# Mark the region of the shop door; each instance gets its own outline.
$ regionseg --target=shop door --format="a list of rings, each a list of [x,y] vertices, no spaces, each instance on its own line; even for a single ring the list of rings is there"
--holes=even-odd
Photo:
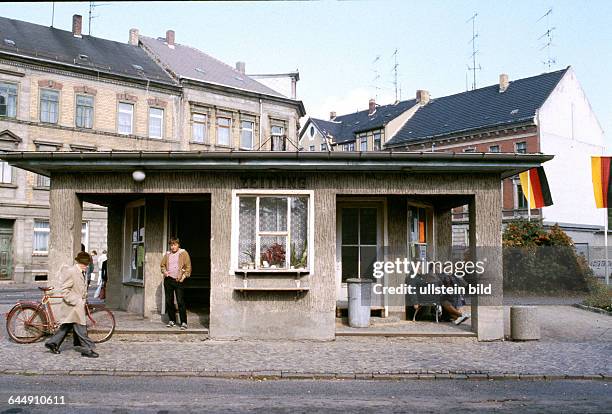
[[[12,234],[4,232],[4,229],[0,229],[0,280],[12,279]]]
[[[337,233],[338,241],[337,249],[339,272],[337,276],[338,298],[340,305],[348,299],[346,280],[352,278],[366,278],[374,280],[373,273],[373,267],[375,262],[382,259],[383,236],[382,225],[382,204],[374,203],[344,204],[339,204],[338,229]],[[373,298],[372,308],[383,308],[383,301],[381,295]]]

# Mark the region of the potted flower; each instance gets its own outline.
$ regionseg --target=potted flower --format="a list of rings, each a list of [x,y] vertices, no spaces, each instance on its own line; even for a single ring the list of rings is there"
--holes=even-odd
[[[285,261],[286,257],[286,253],[285,248],[281,245],[277,243],[272,243],[261,255],[261,262],[263,267],[268,267],[273,268],[282,267]]]

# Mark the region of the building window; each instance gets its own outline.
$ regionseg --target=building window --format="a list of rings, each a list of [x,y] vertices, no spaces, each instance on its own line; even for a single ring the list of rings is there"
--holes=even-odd
[[[49,230],[49,220],[34,220],[33,246],[33,253],[38,254],[48,254]]]
[[[521,153],[523,154],[527,152],[527,147],[526,142],[519,142],[515,144],[515,152],[517,153]]]
[[[518,180],[518,177],[514,179],[513,180],[515,187],[515,192],[516,198],[515,205],[517,209],[527,209],[528,207],[528,203],[526,198],[521,184],[519,178]]]
[[[207,115],[194,113],[192,116],[192,141],[199,143],[208,143],[208,135],[207,122],[208,118]]]
[[[85,247],[85,251],[89,251],[89,231],[88,222],[82,222],[81,237],[81,244]]]
[[[231,120],[230,118],[218,117],[217,120],[217,145],[230,146],[230,132]]]
[[[272,140],[271,149],[273,151],[286,151],[286,142],[284,134],[284,127],[280,126],[272,126],[271,131],[271,142]]]
[[[323,151],[328,151],[327,146],[327,144],[325,143],[321,143],[320,146],[320,150]]]
[[[314,138],[315,132],[314,128],[312,125],[310,128],[310,137],[311,139]]]
[[[344,151],[355,151],[355,142],[352,142],[344,144]]]
[[[40,121],[47,123],[58,123],[59,105],[59,92],[54,90],[50,90],[42,89],[40,97]]]
[[[316,149],[315,150],[315,145],[310,145],[309,147],[309,151],[315,151]]]
[[[360,151],[364,152],[367,151],[367,138],[368,137],[364,136],[362,138],[361,136],[359,143],[360,147]]]
[[[50,186],[50,177],[45,176],[43,175],[37,174],[36,179],[36,187],[47,188],[51,187]]]
[[[76,118],[75,123],[77,128],[93,128],[93,96],[83,95],[76,95]]]
[[[254,122],[248,121],[241,121],[241,130],[240,147],[244,149],[253,149],[254,145]]]
[[[379,132],[375,132],[373,135],[374,152],[375,151],[380,151],[381,149],[381,133]]]
[[[494,153],[499,153],[500,151],[500,146],[498,145],[493,145],[489,147],[489,152]]]
[[[125,220],[125,227],[126,231],[125,238],[125,247],[126,251],[124,256],[126,261],[124,263],[124,280],[142,282],[144,277],[144,267],[145,249],[144,245],[145,237],[145,206],[143,201],[130,204],[126,207]]]
[[[312,246],[312,241],[308,239],[311,234],[310,228],[311,220],[309,213],[312,209],[309,205],[311,198],[309,194],[284,195],[270,194],[262,195],[238,195],[237,200],[238,209],[237,238],[233,238],[238,243],[235,257],[238,259],[234,262],[238,269],[278,270],[299,269],[308,269],[312,259],[309,255],[308,246]]]
[[[163,135],[163,126],[164,110],[159,108],[149,107],[149,138],[156,138],[160,139]]]
[[[133,133],[133,117],[134,105],[132,104],[120,102],[118,106],[118,133],[123,134],[127,134],[129,135]]]
[[[9,164],[8,162],[1,161],[0,164],[0,183],[5,184],[11,184],[13,176],[12,172],[12,168]]]
[[[466,148],[462,151],[466,153],[471,153],[475,152],[475,148],[471,147],[472,148]]]
[[[14,118],[16,117],[17,99],[17,86],[13,84],[5,83],[0,83],[0,116],[4,116]]]

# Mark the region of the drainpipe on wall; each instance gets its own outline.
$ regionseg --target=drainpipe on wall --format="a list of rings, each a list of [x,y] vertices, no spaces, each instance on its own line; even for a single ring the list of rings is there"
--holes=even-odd
[[[259,99],[260,109],[260,113],[259,132],[259,142],[258,149],[261,150],[262,141],[263,127],[263,102],[261,98]]]

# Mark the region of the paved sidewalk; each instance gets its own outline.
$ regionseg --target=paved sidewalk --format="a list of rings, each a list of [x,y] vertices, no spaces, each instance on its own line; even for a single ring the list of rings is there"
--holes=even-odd
[[[112,340],[97,347],[101,358],[93,360],[82,358],[66,344],[62,354],[54,355],[48,352],[41,343],[26,345],[15,344],[7,340],[4,332],[0,342],[0,373],[59,374],[68,373],[118,375],[160,375],[286,378],[464,378],[471,379],[504,378],[559,379],[563,378],[612,379],[612,318],[568,306],[543,308],[543,340],[535,342],[504,342],[480,343],[472,338],[396,338],[374,337],[341,337],[329,342],[301,341],[221,341],[205,340],[197,342],[160,341],[156,342],[124,342]]]

